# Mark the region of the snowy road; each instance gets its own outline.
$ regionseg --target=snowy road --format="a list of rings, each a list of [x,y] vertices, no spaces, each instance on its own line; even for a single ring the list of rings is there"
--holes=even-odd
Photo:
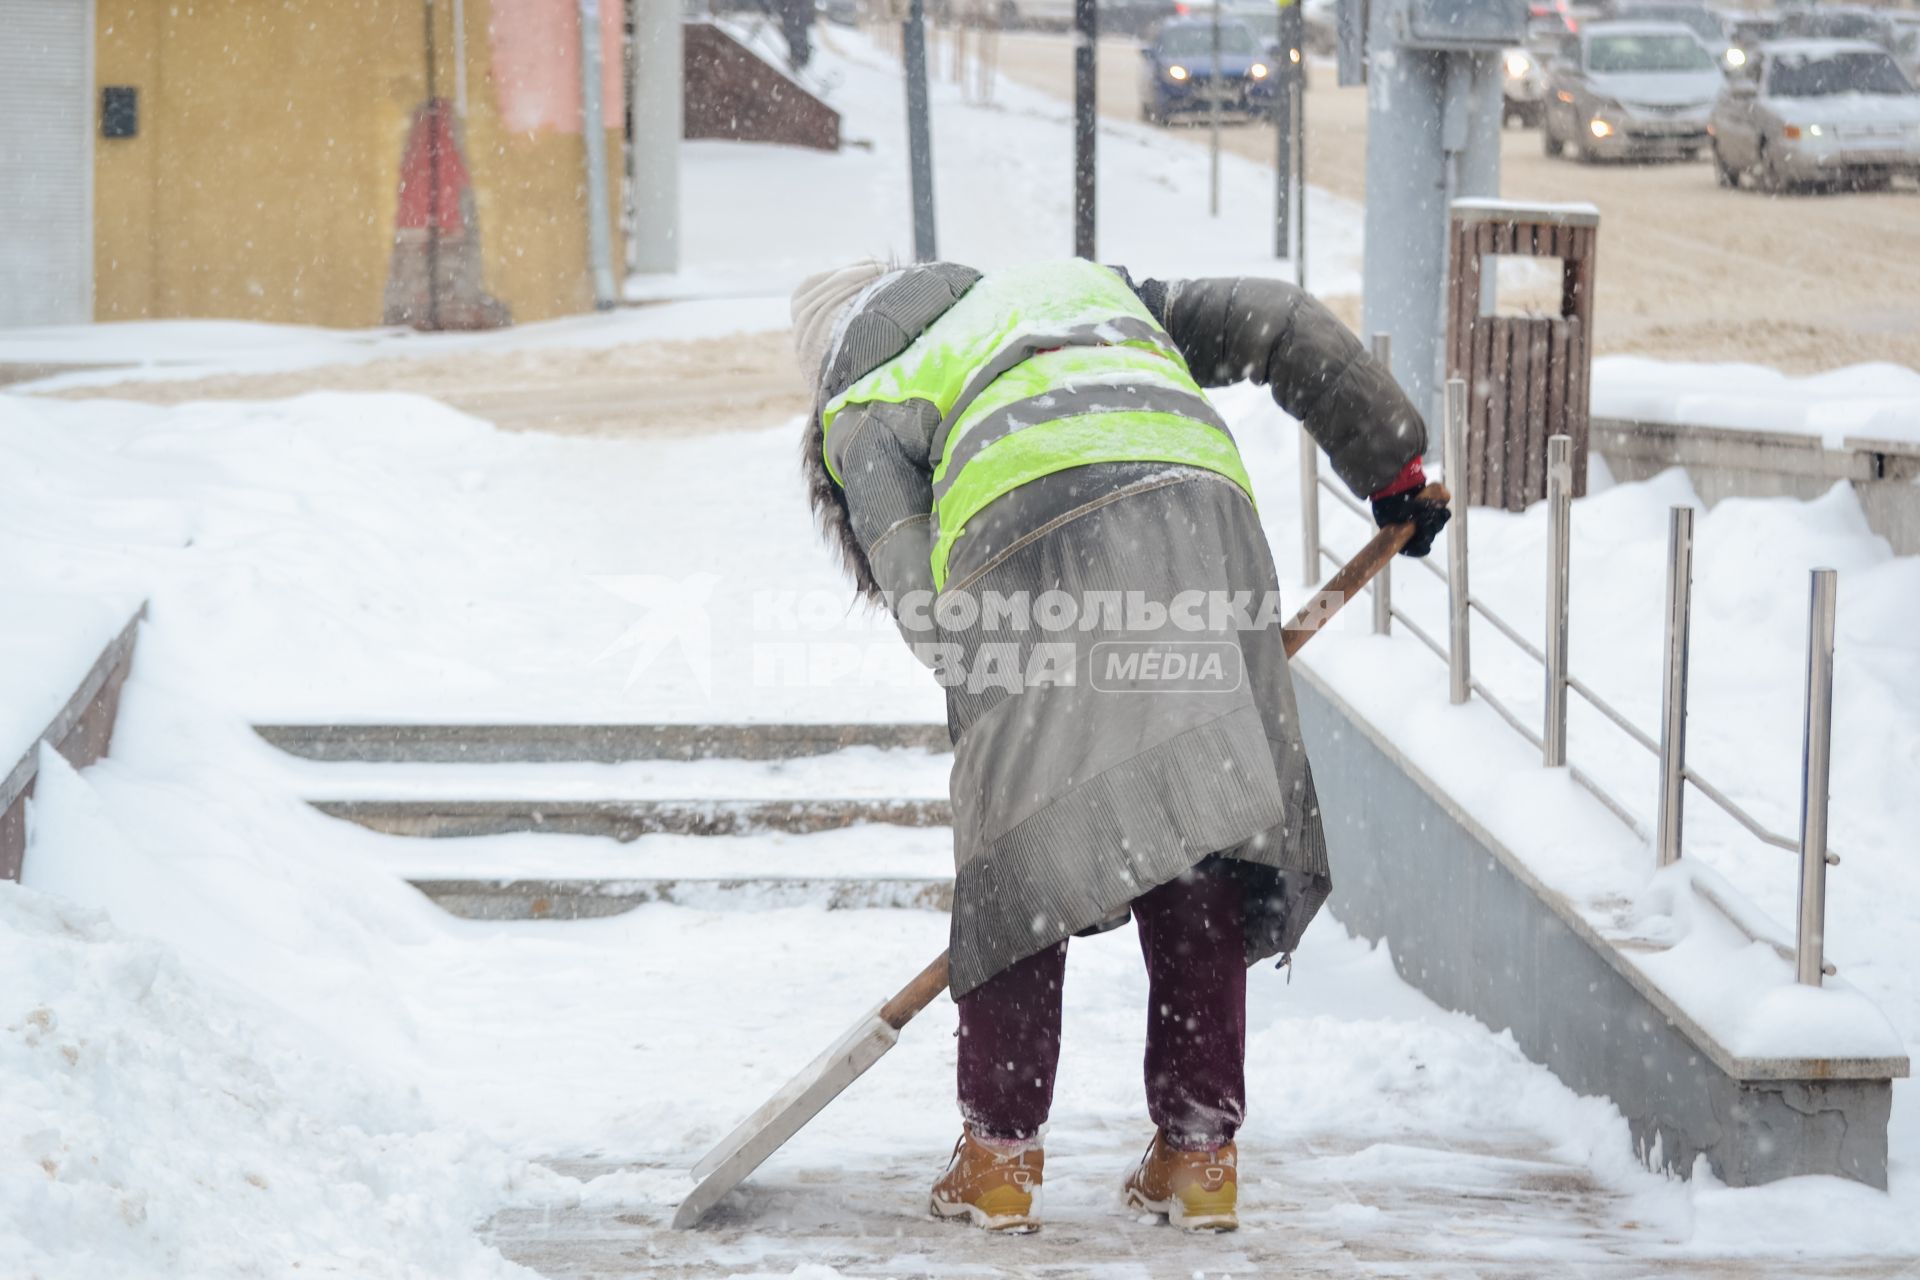
[[[1741,360],[1805,372],[1875,359],[1920,366],[1920,196],[1910,187],[1883,193],[1778,196],[1718,189],[1709,164],[1585,165],[1544,157],[1537,130],[1508,129],[1503,137],[1503,196],[1514,199],[1594,202],[1602,210],[1596,324],[1598,351],[1642,353],[1677,360]],[[1310,181],[1356,203],[1364,201],[1365,90],[1337,87],[1331,66],[1315,65],[1308,99]],[[1070,94],[1070,43],[1062,35],[1001,35],[998,64],[1003,77],[1065,97]],[[1099,65],[1101,110],[1116,119],[1138,120],[1137,55],[1130,41],[1104,40]],[[1276,144],[1270,127],[1235,125],[1223,129],[1223,147],[1257,162],[1271,164]],[[1196,192],[1196,226],[1204,225],[1204,192]],[[1205,130],[1188,130],[1196,147],[1205,147]]]

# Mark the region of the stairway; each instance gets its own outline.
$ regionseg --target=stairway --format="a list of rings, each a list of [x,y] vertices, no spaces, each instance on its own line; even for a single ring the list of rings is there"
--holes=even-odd
[[[947,911],[951,904],[950,808],[945,789],[951,759],[944,725],[878,724],[258,725],[257,735],[281,751],[298,792],[320,812],[396,837],[395,868],[441,908],[464,918],[495,920],[576,919],[613,916],[652,902],[710,909],[758,909],[815,904],[834,909],[886,907]]]

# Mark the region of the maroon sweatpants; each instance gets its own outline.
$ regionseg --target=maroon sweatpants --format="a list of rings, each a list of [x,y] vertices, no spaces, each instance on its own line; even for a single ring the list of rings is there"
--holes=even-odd
[[[1216,859],[1210,859],[1179,878],[1152,890],[1131,904],[1150,980],[1144,1074],[1149,1114],[1177,1149],[1211,1149],[1232,1139],[1244,1116],[1245,968],[1241,888]],[[959,999],[958,1097],[964,1120],[980,1136],[1009,1140],[1032,1139],[1048,1117],[1059,1059],[1063,979],[1067,943],[1063,941],[1000,972]]]

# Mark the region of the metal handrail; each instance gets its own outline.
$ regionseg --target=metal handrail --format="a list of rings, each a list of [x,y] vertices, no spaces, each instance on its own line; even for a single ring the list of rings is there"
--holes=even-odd
[[[1392,618],[1402,625],[1444,663],[1446,659],[1445,649],[1431,635],[1404,611],[1396,605],[1390,608]],[[1318,548],[1319,555],[1337,568],[1348,562],[1323,545]]]
[[[1762,843],[1792,852],[1800,851],[1797,841],[1770,830],[1689,765],[1681,771],[1685,780]],[[1567,676],[1568,687],[1631,739],[1658,758],[1661,753],[1657,742],[1570,671]],[[1469,595],[1467,604],[1516,647],[1544,668],[1546,656],[1511,624],[1497,614],[1480,597]],[[1575,770],[1583,786],[1642,837],[1647,838],[1646,827],[1623,804],[1582,771]],[[1469,687],[1486,701],[1537,750],[1544,747],[1543,739],[1476,680],[1472,680]],[[1393,617],[1408,627],[1442,662],[1447,660],[1444,648],[1395,605],[1392,610]],[[1360,504],[1319,476],[1316,483],[1333,494],[1342,506],[1370,522],[1371,516]],[[1322,545],[1318,549],[1322,558],[1335,565],[1344,563]],[[1413,561],[1429,569],[1445,583],[1446,573],[1432,567],[1424,557]],[[1829,851],[1828,865],[1839,865],[1839,854]]]
[[[1661,736],[1658,742],[1571,672],[1567,658],[1572,485],[1571,439],[1559,434],[1548,440],[1549,539],[1546,645],[1539,647],[1470,592],[1468,584],[1466,478],[1466,385],[1454,377],[1445,384],[1445,470],[1448,481],[1459,481],[1452,499],[1454,527],[1448,540],[1449,569],[1443,573],[1423,557],[1415,560],[1447,586],[1449,643],[1444,647],[1394,604],[1384,579],[1374,590],[1374,631],[1384,635],[1395,618],[1449,668],[1450,701],[1457,705],[1476,694],[1541,754],[1547,767],[1567,767],[1570,777],[1655,850],[1662,867],[1680,857],[1682,800],[1687,782],[1763,844],[1800,853],[1801,877],[1795,963],[1798,982],[1816,985],[1835,968],[1824,959],[1826,869],[1841,862],[1827,844],[1836,573],[1815,569],[1810,607],[1800,840],[1773,833],[1685,762],[1685,707],[1692,564],[1692,510],[1676,506],[1670,518],[1666,634]],[[1636,814],[1567,758],[1569,692],[1577,694],[1632,741],[1653,754],[1662,768],[1656,832],[1650,833]],[[1542,668],[1546,680],[1544,729],[1537,733],[1470,672],[1471,613],[1475,612]],[[1303,525],[1306,577],[1313,579],[1323,558],[1340,563],[1320,542],[1319,493],[1324,489],[1343,507],[1371,525],[1368,509],[1319,473],[1316,447],[1304,431],[1301,438]],[[1756,934],[1715,897],[1712,903],[1757,941]],[[1376,358],[1389,359],[1385,335],[1375,335]]]

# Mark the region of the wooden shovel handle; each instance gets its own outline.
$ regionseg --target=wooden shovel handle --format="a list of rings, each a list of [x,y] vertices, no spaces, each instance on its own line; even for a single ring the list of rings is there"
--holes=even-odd
[[[1350,599],[1361,591],[1410,541],[1416,529],[1411,522],[1382,527],[1353,559],[1339,569],[1323,586],[1313,599],[1284,626],[1284,650],[1289,660]],[[1444,503],[1450,501],[1450,494],[1442,484],[1434,483],[1421,490],[1419,497]]]
[[[878,1016],[897,1031],[902,1028],[948,987],[949,980],[948,953],[944,951],[882,1007]]]
[[[1324,585],[1319,594],[1322,605],[1303,608],[1285,628],[1285,652],[1290,659],[1350,597],[1358,593],[1410,540],[1415,530],[1411,522],[1382,528],[1359,553]],[[896,1030],[900,1030],[949,986],[949,957],[945,950],[903,988],[882,1006],[878,1017]],[[1423,489],[1420,496],[1443,502],[1450,500],[1447,490],[1437,483]]]

